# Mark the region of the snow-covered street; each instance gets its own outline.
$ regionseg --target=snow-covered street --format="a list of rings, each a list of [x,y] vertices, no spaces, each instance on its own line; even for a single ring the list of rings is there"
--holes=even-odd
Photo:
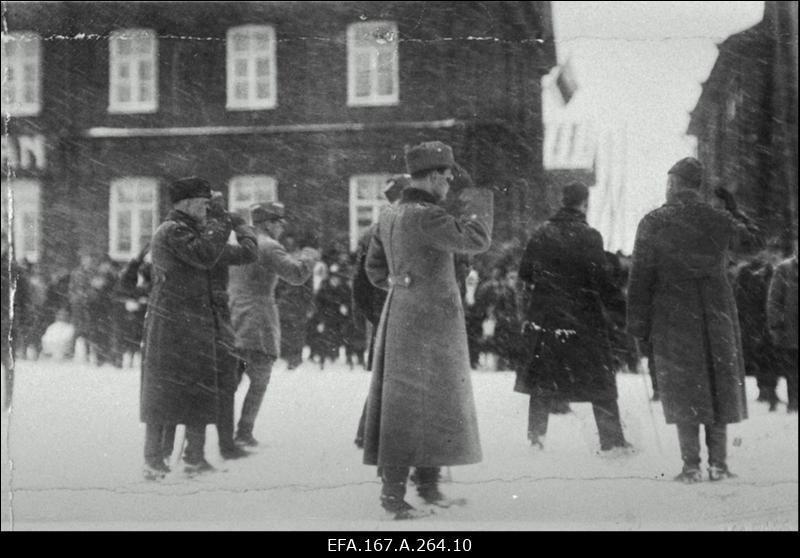
[[[659,403],[650,403],[645,377],[628,374],[618,375],[620,406],[627,436],[639,451],[634,456],[611,458],[600,456],[590,404],[572,404],[572,414],[552,416],[544,452],[533,451],[526,440],[527,397],[513,392],[512,372],[473,372],[484,459],[480,465],[453,468],[443,490],[450,496],[467,498],[467,506],[438,511],[431,517],[411,522],[387,521],[378,501],[380,487],[374,468],[363,465],[353,441],[370,374],[335,364],[322,370],[310,362],[291,372],[278,361],[254,435],[262,442],[251,458],[223,462],[217,453],[215,429],[208,428],[207,457],[220,471],[189,480],[173,456],[173,472],[159,484],[141,479],[143,428],[138,419],[139,370],[91,366],[87,364],[19,360],[13,412],[2,417],[2,530],[61,529],[347,530],[356,531],[412,529],[417,530],[798,530],[798,416],[786,414],[783,404],[775,414],[755,400],[755,380],[748,378],[749,421],[729,427],[729,465],[740,477],[728,481],[685,486],[671,480],[681,467],[675,428],[665,424]],[[778,394],[785,400],[785,384],[781,381]],[[409,502],[420,504],[410,487]],[[245,382],[236,397],[240,406]]]

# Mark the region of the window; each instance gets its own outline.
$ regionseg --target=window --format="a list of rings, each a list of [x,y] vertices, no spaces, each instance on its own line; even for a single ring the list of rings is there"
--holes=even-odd
[[[252,110],[273,108],[277,105],[276,52],[275,30],[270,26],[242,26],[229,29],[227,36],[227,108],[231,110]]]
[[[274,201],[278,201],[277,196],[277,184],[274,177],[263,175],[245,175],[232,178],[229,187],[229,211],[239,213],[249,221],[250,217],[249,209],[253,204]]]
[[[11,191],[13,202],[12,206],[14,254],[17,260],[26,259],[31,262],[37,262],[39,258],[40,236],[40,184],[37,180],[17,179],[2,182],[2,228],[6,231],[10,230],[9,212],[7,212],[9,187]]]
[[[349,206],[350,210],[350,250],[355,251],[359,238],[368,227],[377,221],[381,208],[388,202],[382,193],[391,174],[380,174],[378,175],[358,175],[351,177],[350,184]]]
[[[398,36],[397,25],[393,22],[366,22],[349,25],[347,39],[348,61],[348,106],[369,106],[398,104],[399,98],[399,87]]]
[[[151,178],[131,177],[115,180],[111,183],[109,215],[109,233],[110,246],[109,253],[113,259],[124,260],[130,259],[139,253],[152,237],[157,224],[157,194],[158,184],[156,180]]]
[[[25,32],[2,33],[2,98],[3,112],[12,116],[31,116],[39,114],[41,107],[41,56],[40,37],[36,34]]]
[[[140,113],[155,112],[158,107],[158,65],[157,40],[154,30],[138,29],[111,32],[109,45],[110,51],[110,73],[109,112],[122,113]]]

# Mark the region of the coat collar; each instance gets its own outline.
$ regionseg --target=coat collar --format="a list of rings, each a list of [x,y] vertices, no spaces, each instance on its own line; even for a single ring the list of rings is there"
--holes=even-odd
[[[562,208],[548,220],[552,222],[574,222],[587,223],[585,214],[577,209],[567,208]]]
[[[698,204],[703,202],[700,192],[698,190],[682,189],[668,195],[667,205],[677,205]]]
[[[399,203],[406,203],[425,202],[434,204],[438,204],[439,201],[437,197],[426,191],[416,188],[408,187],[403,192]]]
[[[196,229],[201,229],[201,224],[195,218],[188,214],[178,210],[174,209],[169,212],[167,219],[169,220],[178,221]]]

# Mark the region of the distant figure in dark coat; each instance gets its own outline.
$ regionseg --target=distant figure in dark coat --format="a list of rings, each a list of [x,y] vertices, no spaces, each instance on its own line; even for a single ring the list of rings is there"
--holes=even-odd
[[[525,283],[523,337],[528,356],[523,366],[518,369],[515,390],[530,395],[528,426],[528,436],[532,446],[543,447],[542,437],[547,433],[548,417],[554,400],[559,398],[573,402],[591,402],[600,439],[600,451],[629,447],[625,439],[620,421],[613,358],[604,306],[621,296],[608,275],[601,234],[587,225],[585,216],[588,203],[588,187],[578,182],[564,187],[562,208],[533,234],[528,243],[520,265],[519,277]]]
[[[667,203],[646,215],[639,224],[635,243],[628,299],[627,330],[638,338],[652,343],[660,394],[667,424],[676,424],[684,467],[676,479],[683,482],[701,481],[699,427],[704,424],[711,480],[720,480],[731,476],[728,470],[726,425],[747,419],[741,338],[733,292],[727,277],[728,248],[740,242],[760,242],[759,232],[738,210],[731,194],[719,188],[717,195],[724,198],[728,211],[717,210],[701,198],[702,165],[696,158],[686,158],[677,162],[668,172]]]
[[[777,264],[777,256],[767,250],[749,258],[737,271],[733,286],[742,338],[743,355],[746,375],[756,376],[759,392],[758,400],[768,403],[770,411],[776,411],[778,402],[777,389],[778,375],[775,349],[769,334],[767,323],[767,294],[773,271],[773,264]]]
[[[351,317],[351,311],[350,307],[352,295],[349,287],[346,283],[347,279],[338,264],[334,263],[330,267],[328,276],[322,283],[316,295],[315,300],[318,322],[322,327],[320,334],[320,343],[322,352],[321,359],[322,367],[326,358],[333,362],[338,359],[340,349],[345,343],[345,332]]]
[[[133,366],[133,356],[140,351],[143,335],[144,323],[151,286],[151,265],[145,262],[145,258],[149,250],[149,244],[134,258],[125,267],[120,275],[113,292],[115,325],[114,329],[116,365],[121,366],[125,353],[130,355],[130,366]]]
[[[281,333],[280,357],[287,361],[287,370],[293,370],[302,364],[302,358],[303,349],[306,345],[308,321],[314,310],[313,299],[314,295],[312,281],[311,279],[300,285],[294,285],[285,281],[280,281],[276,288],[276,298],[279,310]],[[284,244],[287,252],[295,258],[300,254],[294,235],[284,235]]]
[[[80,264],[70,273],[69,290],[70,318],[75,328],[75,339],[82,339],[86,347],[86,360],[89,361],[91,356],[90,343],[92,336],[92,324],[89,309],[89,299],[91,292],[91,279],[95,272],[95,259],[89,251],[83,251],[80,256]]]
[[[90,276],[88,294],[86,301],[86,307],[89,323],[87,340],[91,351],[94,355],[96,365],[101,366],[107,362],[114,364],[120,364],[114,354],[114,340],[113,336],[114,328],[114,305],[113,292],[116,284],[117,278],[113,263],[109,257],[105,256],[98,264],[94,271]]]
[[[158,479],[170,470],[164,461],[165,453],[171,452],[172,442],[169,434],[177,424],[185,424],[187,445],[183,457],[188,473],[214,470],[204,457],[205,425],[217,423],[218,397],[216,352],[217,335],[209,272],[223,255],[231,228],[204,228],[211,191],[209,183],[201,178],[191,177],[174,181],[168,188],[173,209],[156,231],[151,242],[153,283],[145,323],[145,338],[143,350],[141,401],[141,420],[146,424],[145,447],[145,478]]]
[[[795,238],[795,255],[779,264],[774,273],[769,287],[767,311],[769,331],[776,350],[781,369],[786,377],[788,397],[787,411],[795,414],[798,410],[798,273],[797,242]]]

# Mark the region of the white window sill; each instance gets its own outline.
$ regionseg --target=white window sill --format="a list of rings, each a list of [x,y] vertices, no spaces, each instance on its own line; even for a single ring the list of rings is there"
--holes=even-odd
[[[158,106],[108,106],[108,113],[113,114],[155,114],[158,110]]]
[[[347,106],[352,107],[366,107],[389,106],[396,106],[400,104],[399,99],[348,99]]]

